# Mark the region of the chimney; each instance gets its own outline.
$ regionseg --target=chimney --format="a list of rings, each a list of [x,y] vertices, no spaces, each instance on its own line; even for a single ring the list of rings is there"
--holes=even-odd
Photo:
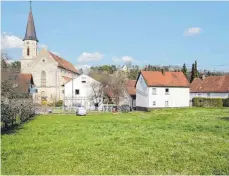
[[[165,75],[165,73],[164,69],[161,69],[162,75]]]
[[[202,78],[203,81],[205,79],[205,75],[203,73]]]

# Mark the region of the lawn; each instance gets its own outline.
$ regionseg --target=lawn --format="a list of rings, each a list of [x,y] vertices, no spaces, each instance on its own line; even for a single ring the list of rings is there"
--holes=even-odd
[[[72,115],[45,115],[39,116],[29,122],[19,129],[9,134],[2,135],[2,153],[1,157],[2,161],[2,174],[18,174],[23,175],[27,174],[31,175],[36,174],[42,175],[61,174],[154,174],[229,174],[229,109],[215,109],[192,108],[188,109],[177,109],[157,110],[150,112],[137,112],[125,114],[100,114],[96,113],[83,117],[79,117]]]

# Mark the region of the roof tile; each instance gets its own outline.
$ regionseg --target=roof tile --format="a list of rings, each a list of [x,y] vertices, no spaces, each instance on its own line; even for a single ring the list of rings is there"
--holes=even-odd
[[[146,82],[148,86],[158,86],[165,87],[163,86],[176,87],[189,87],[190,85],[187,79],[183,73],[184,72],[170,72],[166,71],[163,73],[160,71],[141,71],[141,73]]]

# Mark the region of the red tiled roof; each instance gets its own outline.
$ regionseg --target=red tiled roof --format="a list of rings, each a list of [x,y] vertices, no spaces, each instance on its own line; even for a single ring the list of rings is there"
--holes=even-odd
[[[125,86],[127,91],[129,95],[136,95],[136,87],[135,89],[136,80],[128,80],[125,82]]]
[[[155,86],[162,87],[166,86],[173,87],[189,87],[190,85],[187,79],[183,73],[184,72],[169,72],[165,71],[163,74],[161,71],[141,71],[141,73],[148,86]]]
[[[190,92],[202,93],[207,92],[211,93],[214,92],[229,92],[229,75],[226,75],[222,76],[213,76],[205,77],[205,79],[204,80],[198,79],[194,79],[192,83],[191,82]]]
[[[32,74],[27,74],[21,73],[17,75],[16,78],[16,82],[17,86],[16,88],[18,92],[24,93],[28,93],[29,85],[32,84],[33,86],[34,82],[33,84],[33,79]]]
[[[72,64],[72,63],[69,62],[60,57],[49,51],[49,54],[58,62],[58,66],[73,72],[75,73],[79,73],[78,72],[76,69]]]

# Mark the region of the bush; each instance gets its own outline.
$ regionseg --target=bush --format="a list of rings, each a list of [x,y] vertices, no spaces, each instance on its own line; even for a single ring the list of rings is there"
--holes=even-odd
[[[193,106],[200,107],[223,107],[223,100],[220,98],[205,98],[195,97],[197,98],[193,98]]]
[[[63,106],[63,100],[60,100],[56,102],[55,105],[56,107],[60,107]]]
[[[16,125],[16,117],[19,116],[21,123],[22,123],[28,120],[33,116],[35,115],[35,112],[32,101],[31,99],[7,99],[7,101],[1,101],[1,121],[3,125],[3,128],[8,129]]]
[[[225,98],[227,99],[223,99],[223,106],[225,107],[229,107],[229,98]]]

